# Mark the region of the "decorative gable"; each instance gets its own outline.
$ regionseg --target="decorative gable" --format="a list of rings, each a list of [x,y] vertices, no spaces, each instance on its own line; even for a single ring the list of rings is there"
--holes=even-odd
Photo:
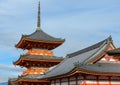
[[[101,60],[100,58],[98,62],[101,63],[120,63],[120,57],[116,56],[115,58],[115,56],[111,56],[106,53],[102,56]],[[107,51],[115,49],[115,47],[111,44],[110,44],[107,50]]]

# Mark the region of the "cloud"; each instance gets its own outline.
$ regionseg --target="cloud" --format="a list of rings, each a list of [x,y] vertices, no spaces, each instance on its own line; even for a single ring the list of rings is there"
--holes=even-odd
[[[11,65],[0,64],[0,82],[4,82],[8,81],[9,78],[17,78],[19,74],[20,76],[22,73],[25,69],[25,68],[16,67]]]
[[[19,67],[12,66],[0,64],[0,70],[8,71],[17,72],[22,72],[26,69],[24,68],[22,69]]]
[[[12,74],[0,74],[1,75],[0,78],[0,83],[5,82],[9,81],[7,80],[10,79],[11,77],[16,78],[18,77],[18,75]]]
[[[42,29],[49,34],[54,36],[57,37],[65,38],[66,42],[62,45],[54,50],[55,51],[55,55],[60,56],[64,56],[67,54],[81,49],[96,43],[106,38],[110,35],[112,35],[116,45],[120,46],[119,42],[120,38],[119,39],[120,23],[120,14],[119,10],[120,6],[120,0],[68,0],[41,0],[41,17]],[[8,77],[12,77],[15,72],[18,76],[19,72],[20,72],[24,71],[19,68],[15,68],[15,67],[11,65],[12,62],[18,59],[18,58],[20,54],[24,52],[20,50],[15,50],[14,45],[18,43],[20,39],[22,34],[29,34],[35,31],[36,27],[37,15],[37,8],[38,0],[0,0],[0,49],[0,71],[3,71],[0,73],[0,77],[4,79],[1,81],[8,79]],[[6,64],[10,64],[10,66],[8,65],[3,65]]]

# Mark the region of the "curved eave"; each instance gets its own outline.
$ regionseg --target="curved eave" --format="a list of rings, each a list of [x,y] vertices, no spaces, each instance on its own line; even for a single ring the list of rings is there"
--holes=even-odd
[[[60,38],[56,38],[46,33],[41,29],[42,30],[37,30],[33,33],[29,35],[24,35],[22,36],[30,39],[41,40],[54,41],[59,41],[60,42],[64,40]]]
[[[110,56],[117,57],[120,57],[120,53],[106,53]]]
[[[118,56],[116,57],[120,56],[120,48],[116,48],[118,49],[109,50],[111,51],[106,51],[107,54],[111,56]]]
[[[13,62],[14,65],[19,65],[23,67],[27,67],[26,68],[31,66],[28,66],[24,63],[30,63],[28,64],[33,63],[34,63],[35,61],[36,65],[40,63],[40,65],[43,65],[43,67],[45,63],[49,64],[50,65],[45,67],[50,67],[58,64],[64,59],[39,59],[33,58],[35,59],[31,58],[20,57],[16,62]],[[43,62],[44,62],[44,63],[43,64]]]
[[[52,79],[63,78],[72,76],[76,74],[83,74],[88,75],[101,76],[120,76],[120,73],[110,72],[101,72],[88,70],[80,68],[74,68],[73,70],[67,73],[60,75],[49,77],[44,79],[50,79],[51,80]]]
[[[51,81],[37,79],[25,79],[19,78],[14,82],[16,83],[25,82],[38,83],[49,83]]]
[[[93,58],[88,61],[87,64],[91,64],[95,63],[95,62],[103,57],[106,53],[105,51],[109,49],[107,48],[109,48],[111,44],[113,47],[114,48],[115,48],[113,43],[112,42],[108,42],[110,43],[107,43],[106,47],[98,54],[97,53],[96,57]]]
[[[29,49],[30,49],[34,48],[34,44],[32,47],[27,46],[29,45],[25,43],[28,42],[30,44],[34,43],[35,45],[35,43],[40,44],[50,44],[52,45],[48,47],[50,47],[49,50],[51,50],[59,46],[64,43],[65,40],[59,41],[53,41],[41,40],[37,40],[24,37],[22,37],[18,44],[15,45],[16,48]],[[37,47],[40,48],[42,47]]]
[[[79,68],[81,69],[77,70],[76,71],[76,72],[81,73],[93,75],[102,76],[120,76],[120,71],[119,73],[111,72],[104,72],[92,71],[84,69]]]

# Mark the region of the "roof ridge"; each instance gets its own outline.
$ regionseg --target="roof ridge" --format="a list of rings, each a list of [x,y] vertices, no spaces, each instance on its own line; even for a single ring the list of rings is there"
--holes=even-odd
[[[22,35],[22,37],[29,38],[36,35],[40,35],[37,37],[41,37],[42,36],[46,38],[57,39],[57,41],[59,41],[64,42],[65,40],[65,39],[54,37],[51,35],[45,32],[41,29],[42,30],[37,30],[34,32],[30,34],[26,35]]]
[[[97,54],[93,54],[87,59],[85,59],[83,63],[87,63],[91,60],[91,56],[93,56]],[[96,53],[103,47],[105,47],[103,46],[107,43],[105,41],[99,48],[96,52]]]
[[[71,57],[77,56],[78,55],[89,51],[99,47],[100,46],[105,42],[105,43],[112,42],[112,37],[111,36],[106,39],[102,41],[90,46],[83,49],[70,54],[68,54],[66,55],[70,58]]]

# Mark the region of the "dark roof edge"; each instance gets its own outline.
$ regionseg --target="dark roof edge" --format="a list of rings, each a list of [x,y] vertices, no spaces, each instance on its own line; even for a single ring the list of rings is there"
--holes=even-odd
[[[41,29],[42,30],[36,30],[32,33],[28,35],[22,35],[22,38],[25,38],[32,39],[27,37],[29,37],[36,33],[37,32],[41,32],[48,36],[49,36],[55,39],[59,39],[60,40],[55,42],[65,42],[65,39],[59,38],[54,37],[48,34]],[[34,40],[34,39],[33,38],[33,40]]]
[[[79,53],[80,52],[87,49],[89,49],[89,50],[85,51],[86,52],[90,50],[89,47],[79,51],[75,52],[75,54],[73,53],[72,54],[68,54],[66,57],[60,64],[58,64],[56,67],[51,70],[49,72],[46,73],[46,75],[55,69],[59,67],[65,61],[71,57],[74,57],[76,53],[78,52],[77,56]],[[100,44],[100,46],[106,43],[108,43],[108,42],[113,42],[111,41],[112,39],[111,39],[111,36],[106,39],[94,45],[91,46],[90,47],[93,47],[93,46],[98,47],[96,45]],[[52,76],[52,77],[43,77],[43,78],[51,78],[56,76]],[[84,52],[82,52],[83,54]],[[73,69],[77,67],[75,67]],[[64,75],[64,74],[61,74]],[[56,75],[59,76],[59,75]],[[103,43],[101,44],[101,43]],[[74,56],[73,56],[74,55]],[[73,63],[74,64],[74,63]],[[71,71],[70,72],[71,72]],[[66,74],[66,73],[65,73]]]
[[[90,46],[86,48],[73,53],[69,54],[66,55],[69,57],[73,57],[83,53],[87,52],[96,48],[100,46],[104,43],[107,42],[105,43],[113,42],[112,39],[112,37],[110,35],[108,38],[102,41]]]

